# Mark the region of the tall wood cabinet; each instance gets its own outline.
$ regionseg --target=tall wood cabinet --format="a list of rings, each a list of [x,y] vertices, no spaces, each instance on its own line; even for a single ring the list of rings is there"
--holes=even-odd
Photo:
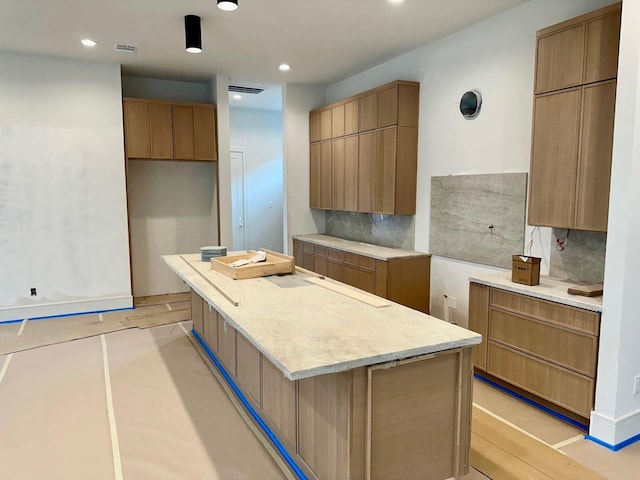
[[[183,160],[217,161],[216,122],[216,114],[215,105],[167,102],[143,99],[125,98],[123,104],[126,158],[133,159]]]
[[[407,215],[415,214],[415,200],[416,192],[419,86],[417,82],[396,81],[310,112],[310,207],[314,208],[367,213],[377,213]],[[323,144],[331,141],[331,149],[323,148]]]
[[[620,25],[621,4],[615,4],[537,32],[537,43],[533,126],[530,177],[528,224],[534,225],[595,231],[607,231],[611,155],[613,136],[617,65]]]

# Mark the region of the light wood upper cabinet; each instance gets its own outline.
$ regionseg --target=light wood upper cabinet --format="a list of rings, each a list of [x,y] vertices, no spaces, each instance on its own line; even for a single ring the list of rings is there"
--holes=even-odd
[[[169,102],[141,99],[132,99],[126,98],[123,105],[124,115],[126,154],[127,158],[144,159],[217,161],[216,125],[215,106],[207,104],[178,104]]]
[[[607,231],[611,161],[613,134],[621,3],[615,4],[537,32],[538,43],[534,108],[530,175],[528,224],[593,231]]]
[[[124,116],[125,138],[126,152],[127,158],[151,158],[151,144],[150,129],[149,104],[145,102],[128,101],[124,103]]]
[[[575,202],[580,123],[581,89],[576,88],[555,93],[537,96],[534,101],[534,112],[530,180],[529,210],[528,223],[534,225],[567,228],[573,225],[573,214]]]
[[[173,154],[172,121],[171,114],[171,105],[165,104],[149,104],[150,137],[151,139],[151,154],[150,158],[155,159],[173,159]]]
[[[320,142],[320,208],[325,209],[329,209],[332,207],[331,202],[332,198],[332,144],[331,140]]]
[[[611,159],[613,139],[616,86],[615,80],[583,87],[581,142],[578,168],[575,218],[574,227],[581,230],[600,231],[607,231],[611,169]]]
[[[621,4],[618,3],[541,30],[537,32],[536,77],[534,90],[536,94],[615,78],[617,73],[617,63],[619,44]]]
[[[369,213],[414,214],[417,171],[417,133],[419,102],[419,84],[415,82],[395,81],[361,94],[312,111],[309,115],[309,122],[311,146],[310,173],[310,208],[321,208]],[[322,132],[331,121],[332,150],[324,152],[313,145],[326,137]],[[330,169],[328,159],[331,152],[333,154],[331,175],[326,173]],[[410,132],[403,127],[411,127],[415,130]],[[330,191],[331,201],[326,200]]]

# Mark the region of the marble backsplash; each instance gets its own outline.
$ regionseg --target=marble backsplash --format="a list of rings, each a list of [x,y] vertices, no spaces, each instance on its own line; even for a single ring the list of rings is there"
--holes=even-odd
[[[414,216],[369,214],[354,212],[326,211],[325,229],[326,234],[340,238],[383,246],[408,249],[413,250],[415,241],[415,225]]]
[[[552,241],[550,257],[550,276],[569,281],[589,284],[602,283],[604,276],[605,253],[606,247],[606,233],[560,229],[553,228],[552,233]],[[564,243],[564,251],[558,243],[557,239]]]

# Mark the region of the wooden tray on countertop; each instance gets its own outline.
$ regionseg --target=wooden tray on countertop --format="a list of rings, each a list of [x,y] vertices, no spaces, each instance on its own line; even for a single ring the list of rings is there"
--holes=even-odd
[[[596,284],[592,285],[578,285],[568,288],[567,291],[570,294],[579,295],[589,297],[595,297],[603,295],[603,284]]]
[[[289,274],[295,272],[295,262],[294,257],[289,256],[262,248],[259,250],[266,253],[266,261],[234,267],[228,265],[240,259],[249,259],[258,253],[252,250],[243,254],[210,258],[211,269],[224,274],[234,279],[242,279],[253,278],[272,275]]]

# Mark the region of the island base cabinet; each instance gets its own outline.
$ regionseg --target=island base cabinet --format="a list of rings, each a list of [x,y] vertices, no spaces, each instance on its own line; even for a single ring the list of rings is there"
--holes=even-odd
[[[383,480],[395,478],[437,480],[460,477],[468,472],[471,411],[472,347],[460,348],[382,364],[358,367],[342,372],[325,374],[291,381],[241,333],[226,323],[218,312],[194,293],[193,298],[203,320],[201,330],[196,329],[242,393],[305,475],[312,480]]]

